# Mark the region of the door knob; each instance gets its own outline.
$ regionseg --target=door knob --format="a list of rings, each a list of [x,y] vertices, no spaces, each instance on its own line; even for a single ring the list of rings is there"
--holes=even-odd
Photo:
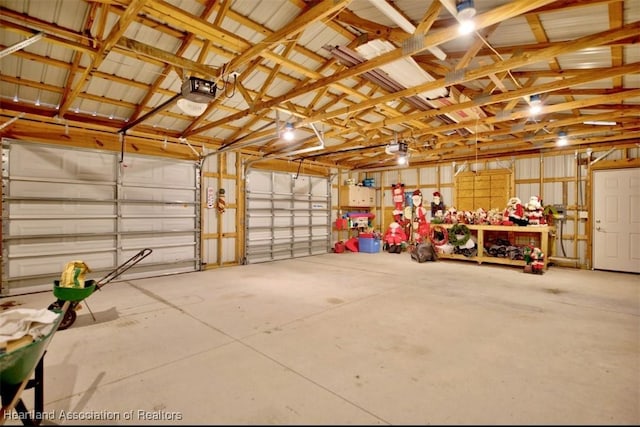
[[[597,226],[596,229],[597,231],[601,231],[601,227]]]

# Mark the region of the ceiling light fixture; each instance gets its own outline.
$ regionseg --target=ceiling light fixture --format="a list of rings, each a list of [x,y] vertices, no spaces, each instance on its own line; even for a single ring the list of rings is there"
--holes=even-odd
[[[539,94],[534,94],[529,97],[530,111],[531,114],[534,115],[538,114],[542,109],[542,102],[541,98]]]
[[[556,145],[559,146],[563,146],[567,145],[568,141],[567,137],[567,133],[564,131],[562,130],[558,132],[558,138],[556,141]]]
[[[475,23],[473,19],[476,15],[476,11],[473,0],[456,0],[456,6],[457,18],[459,22],[459,32],[462,34],[469,34],[475,30]]]
[[[283,138],[287,141],[292,141],[294,138],[294,127],[292,123],[286,123],[284,132],[283,133]]]

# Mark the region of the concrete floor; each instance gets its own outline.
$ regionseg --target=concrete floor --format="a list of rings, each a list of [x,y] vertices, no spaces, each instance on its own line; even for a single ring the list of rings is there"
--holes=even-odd
[[[333,254],[133,281],[112,282],[86,300],[98,319],[94,322],[85,307],[72,327],[56,333],[45,357],[45,409],[51,417],[42,424],[325,424],[640,424],[640,281],[638,275],[551,267],[544,275],[524,274],[520,268],[446,260],[418,264],[407,254],[382,254],[347,253]],[[10,297],[23,307],[42,308],[54,301],[51,293]],[[28,389],[23,395],[29,409],[33,393]],[[5,425],[19,425],[10,416]]]

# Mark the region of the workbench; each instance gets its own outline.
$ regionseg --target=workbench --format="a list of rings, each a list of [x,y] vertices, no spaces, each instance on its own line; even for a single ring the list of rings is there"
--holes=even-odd
[[[474,261],[480,264],[485,263],[491,263],[518,266],[526,266],[526,260],[516,260],[505,257],[497,257],[488,255],[484,251],[484,244],[497,236],[502,236],[515,246],[522,246],[529,245],[540,248],[544,255],[544,269],[546,270],[548,266],[548,258],[554,254],[554,246],[549,244],[555,240],[555,227],[546,225],[534,226],[475,225],[465,224],[477,242],[477,255],[469,257],[459,254],[447,254],[438,252],[439,259],[452,259],[470,261]],[[432,224],[432,226],[441,226],[449,231],[455,224]]]

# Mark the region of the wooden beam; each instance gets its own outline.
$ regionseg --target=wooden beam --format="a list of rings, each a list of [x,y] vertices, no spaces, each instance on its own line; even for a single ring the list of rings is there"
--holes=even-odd
[[[328,84],[359,75],[365,72],[377,68],[382,65],[426,49],[431,46],[436,46],[458,37],[457,28],[450,28],[424,35],[422,47],[406,48],[399,48],[371,60],[337,73],[331,76],[325,77],[299,88],[295,89],[289,93],[258,104],[255,108],[270,108],[278,104],[315,90],[319,89]],[[477,17],[477,28],[484,28],[552,2],[554,0],[516,0]],[[226,120],[231,121],[244,117],[244,111],[235,115],[228,116]],[[199,133],[211,129],[210,124],[194,130],[190,133]],[[389,96],[383,103],[396,97]],[[422,92],[410,93],[413,95]]]

